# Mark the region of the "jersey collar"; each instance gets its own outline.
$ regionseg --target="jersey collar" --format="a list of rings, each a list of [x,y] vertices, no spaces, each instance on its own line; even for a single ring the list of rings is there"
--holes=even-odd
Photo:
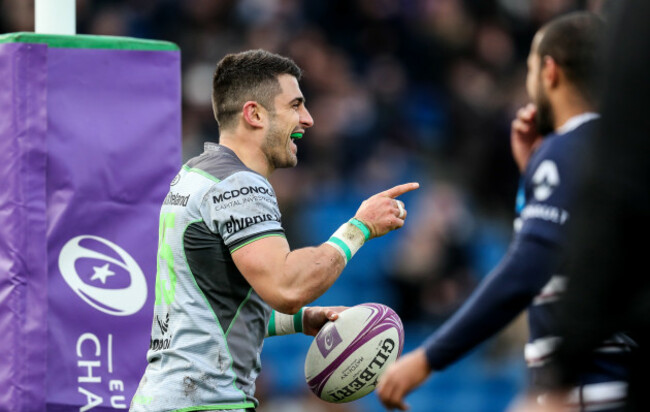
[[[209,151],[215,151],[222,150],[219,148],[224,147],[217,143],[211,142],[204,142],[204,151],[208,152]]]
[[[600,114],[593,112],[586,112],[579,115],[573,116],[568,120],[560,127],[556,131],[556,135],[562,135],[574,130],[583,124],[591,120],[595,119],[600,118]]]

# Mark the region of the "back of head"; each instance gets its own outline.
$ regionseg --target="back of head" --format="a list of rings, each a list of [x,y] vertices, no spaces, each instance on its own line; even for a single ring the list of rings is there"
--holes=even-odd
[[[603,65],[602,54],[604,48],[605,30],[605,23],[598,15],[588,12],[575,12],[560,17],[553,20],[540,29],[542,37],[537,47],[537,52],[543,65],[544,56],[550,56],[560,66],[569,82],[574,85],[583,98],[593,104],[597,103],[599,92],[600,77]]]
[[[288,74],[300,80],[302,73],[301,69],[290,59],[264,50],[250,50],[243,52],[226,55],[217,65],[213,79],[212,102],[215,117],[221,129],[225,130],[235,125],[235,121],[245,102],[250,101],[256,101],[270,111],[274,108],[273,99],[281,91],[278,76],[284,74]]]

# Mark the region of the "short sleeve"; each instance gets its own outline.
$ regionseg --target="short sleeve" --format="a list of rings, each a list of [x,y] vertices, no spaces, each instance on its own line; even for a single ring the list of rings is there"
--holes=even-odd
[[[206,193],[201,204],[201,213],[202,217],[212,232],[221,236],[231,253],[242,246],[260,238],[268,236],[284,236],[284,231],[281,224],[281,216],[275,194],[269,182],[262,176],[249,171],[236,173],[213,185]]]

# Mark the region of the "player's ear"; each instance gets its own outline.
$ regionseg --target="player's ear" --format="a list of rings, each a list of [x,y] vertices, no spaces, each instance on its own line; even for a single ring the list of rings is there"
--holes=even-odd
[[[264,127],[265,118],[266,116],[266,110],[258,102],[252,101],[247,101],[244,105],[242,111],[245,122],[249,125],[254,128],[260,128]]]
[[[541,74],[542,80],[545,87],[550,88],[554,88],[558,85],[560,73],[560,68],[556,61],[550,56],[544,56],[542,61]]]

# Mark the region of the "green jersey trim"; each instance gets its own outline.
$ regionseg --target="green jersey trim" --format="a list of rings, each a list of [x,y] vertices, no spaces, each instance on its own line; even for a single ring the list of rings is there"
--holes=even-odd
[[[229,333],[240,313],[242,308],[247,302],[249,300],[253,290],[252,286],[244,299],[239,306],[229,326],[227,331],[225,332],[225,336],[227,337]]]
[[[198,174],[204,177],[214,181],[218,184],[221,180],[206,172],[200,169],[196,168],[191,168],[186,165],[182,165],[182,169],[187,171],[188,172],[193,172]]]
[[[261,239],[274,236],[278,236],[286,238],[287,237],[283,234],[279,233],[274,233],[270,234],[267,234],[251,239],[240,245],[236,247],[230,251],[231,254],[243,247],[251,243]]]
[[[230,351],[226,334],[223,330],[216,314],[213,310],[207,298],[199,286],[187,260],[184,241],[182,247],[183,257],[189,274],[191,275],[193,283],[200,294],[203,298],[207,308],[212,313],[216,325],[224,338],[225,348],[230,359],[230,367],[229,369],[233,377],[232,385],[235,390],[241,393],[245,400],[247,399],[247,395],[241,389],[236,386],[236,378],[237,376],[233,369],[234,360]],[[185,239],[185,234],[190,225],[197,223],[204,222],[203,219],[193,220],[188,223],[183,231],[182,239]],[[177,411],[207,410],[211,408],[203,407],[193,407],[191,408],[180,409]],[[212,408],[215,409],[241,409],[242,405],[238,407],[222,408]],[[256,407],[251,403],[240,404],[243,405],[251,405],[246,407]]]
[[[50,47],[55,48],[101,49],[126,50],[155,51],[179,51],[179,46],[171,42],[163,41],[113,36],[81,35],[66,35],[48,34],[28,32],[18,32],[0,35],[0,43],[35,43],[46,44]]]
[[[220,410],[229,410],[238,409],[253,408],[256,406],[252,403],[240,403],[242,404],[220,405],[207,405],[195,406],[186,408],[178,409],[173,410],[172,412],[188,412],[197,411]]]

